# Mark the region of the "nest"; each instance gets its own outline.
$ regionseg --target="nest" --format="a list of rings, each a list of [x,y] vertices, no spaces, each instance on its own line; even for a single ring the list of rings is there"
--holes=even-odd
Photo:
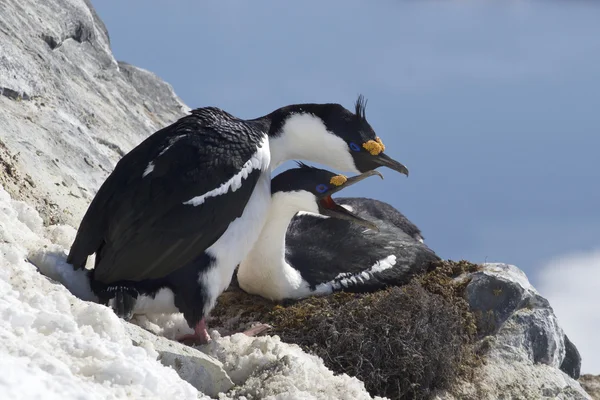
[[[412,399],[428,398],[435,390],[447,389],[462,376],[468,375],[477,361],[472,345],[476,332],[476,322],[463,295],[467,281],[456,282],[453,277],[478,269],[476,265],[462,261],[458,262],[434,262],[426,274],[417,276],[407,285],[365,294],[339,292],[329,296],[308,298],[300,301],[276,304],[256,296],[250,296],[238,289],[224,293],[213,313],[217,320],[215,326],[227,319],[241,324],[257,321],[271,324],[274,330],[268,334],[278,334],[283,341],[299,345],[306,351],[322,358],[327,366],[333,371],[359,377],[372,395]]]

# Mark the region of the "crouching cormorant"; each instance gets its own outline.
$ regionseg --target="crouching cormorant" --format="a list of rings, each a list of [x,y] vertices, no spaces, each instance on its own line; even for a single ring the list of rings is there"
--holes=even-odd
[[[122,158],[100,188],[83,218],[67,259],[76,269],[85,267],[88,256],[96,253],[95,266],[90,273],[92,290],[104,304],[110,304],[118,315],[127,319],[137,312],[181,312],[196,333],[184,336],[204,344],[209,340],[205,320],[217,298],[229,285],[235,268],[249,252],[262,228],[270,205],[271,170],[289,159],[304,159],[330,166],[343,171],[362,172],[385,166],[408,175],[406,167],[385,154],[383,144],[365,118],[365,101],[359,96],[354,114],[339,104],[300,104],[283,107],[256,119],[242,120],[216,107],[199,108],[151,135]]]
[[[289,187],[303,181],[311,181],[312,177],[332,173],[302,165],[299,169],[286,171],[273,178],[271,189],[273,194],[267,220],[254,247],[238,268],[237,277],[238,284],[244,291],[273,300],[297,299],[315,295],[325,295],[336,291],[371,292],[388,286],[406,283],[414,274],[425,271],[430,262],[439,260],[438,256],[424,244],[420,230],[402,214],[390,205],[379,201],[365,198],[340,198],[335,201],[330,197],[332,193],[354,182],[356,178],[349,178],[345,184],[343,176],[331,176],[331,182],[341,183],[336,189],[320,184],[313,189],[290,191]],[[338,211],[337,218],[331,218],[330,208]],[[366,220],[371,223],[370,230],[368,224],[356,222]]]

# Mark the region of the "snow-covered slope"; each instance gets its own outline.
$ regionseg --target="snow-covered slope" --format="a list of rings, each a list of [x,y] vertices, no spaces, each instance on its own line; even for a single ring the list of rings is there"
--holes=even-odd
[[[194,381],[199,375],[188,369],[201,367],[187,361],[189,355],[165,338],[156,338],[119,319],[109,308],[75,297],[66,287],[86,298],[92,297],[86,282],[65,263],[65,245],[70,243],[75,232],[73,228],[59,225],[44,227],[40,216],[32,207],[21,201],[12,200],[7,192],[0,189],[0,399],[102,399],[125,398],[189,399],[208,398],[195,388],[208,383]],[[371,399],[361,382],[345,375],[336,376],[324,366],[322,360],[306,354],[297,346],[283,343],[276,337],[250,338],[242,334],[222,338],[214,331],[213,342],[203,350],[220,360],[236,385],[229,393],[220,395],[222,399],[253,395],[262,398],[279,395],[289,398],[318,399],[338,398]],[[186,328],[182,318],[177,315],[161,318],[162,333],[171,336]],[[165,353],[176,353],[172,368],[165,366]],[[36,264],[48,275],[63,282],[64,286],[39,273]],[[206,379],[217,379],[214,371],[200,377]]]
[[[163,395],[168,398],[196,399],[197,391],[190,384],[180,379],[177,373],[156,361],[156,353],[153,349],[134,346],[127,335],[121,321],[107,308],[91,302],[84,302],[69,293],[63,286],[53,283],[38,272],[35,266],[27,262],[30,252],[41,254],[45,251],[60,249],[43,236],[46,234],[67,243],[74,230],[64,227],[43,228],[40,216],[32,207],[22,202],[12,200],[7,192],[0,188],[0,354],[0,398],[11,399],[55,398],[60,399],[99,399],[132,397],[147,398]]]

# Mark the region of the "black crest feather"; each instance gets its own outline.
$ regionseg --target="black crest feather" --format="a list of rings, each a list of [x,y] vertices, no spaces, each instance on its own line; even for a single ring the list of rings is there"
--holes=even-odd
[[[299,169],[319,169],[315,167],[314,166],[310,166],[306,164],[301,161],[295,161],[298,166]]]
[[[365,97],[361,94],[360,94],[355,104],[355,113],[357,117],[361,119],[366,120],[366,109],[367,101]]]

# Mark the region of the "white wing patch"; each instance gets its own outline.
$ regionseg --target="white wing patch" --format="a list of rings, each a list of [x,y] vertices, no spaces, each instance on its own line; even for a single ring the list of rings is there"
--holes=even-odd
[[[210,191],[202,195],[194,197],[182,203],[186,205],[198,206],[204,203],[207,198],[214,197],[227,193],[230,189],[234,192],[242,186],[243,180],[247,178],[253,170],[263,169],[264,164],[265,152],[263,148],[267,149],[266,153],[268,153],[268,137],[265,135],[257,148],[257,150],[253,155],[244,165],[241,170],[226,182],[222,184],[217,188]]]
[[[179,135],[170,139],[169,145],[158,154],[157,158],[161,156],[173,146],[173,144],[182,138],[186,136],[187,135]],[[151,161],[147,166],[142,176],[142,178],[146,177],[149,174],[154,170],[155,166],[154,161]]]
[[[155,166],[153,162],[150,162],[147,166],[142,176],[142,178],[146,177],[149,174],[154,170]]]
[[[332,292],[338,290],[362,283],[371,279],[375,274],[391,268],[397,263],[395,254],[390,256],[378,261],[370,269],[357,273],[340,273],[331,281],[320,284],[314,290],[313,294],[327,294]]]
[[[179,140],[182,138],[186,137],[187,135],[183,134],[185,135],[179,135],[174,137],[170,140],[169,145],[158,154],[158,157],[162,156],[165,153]]]

